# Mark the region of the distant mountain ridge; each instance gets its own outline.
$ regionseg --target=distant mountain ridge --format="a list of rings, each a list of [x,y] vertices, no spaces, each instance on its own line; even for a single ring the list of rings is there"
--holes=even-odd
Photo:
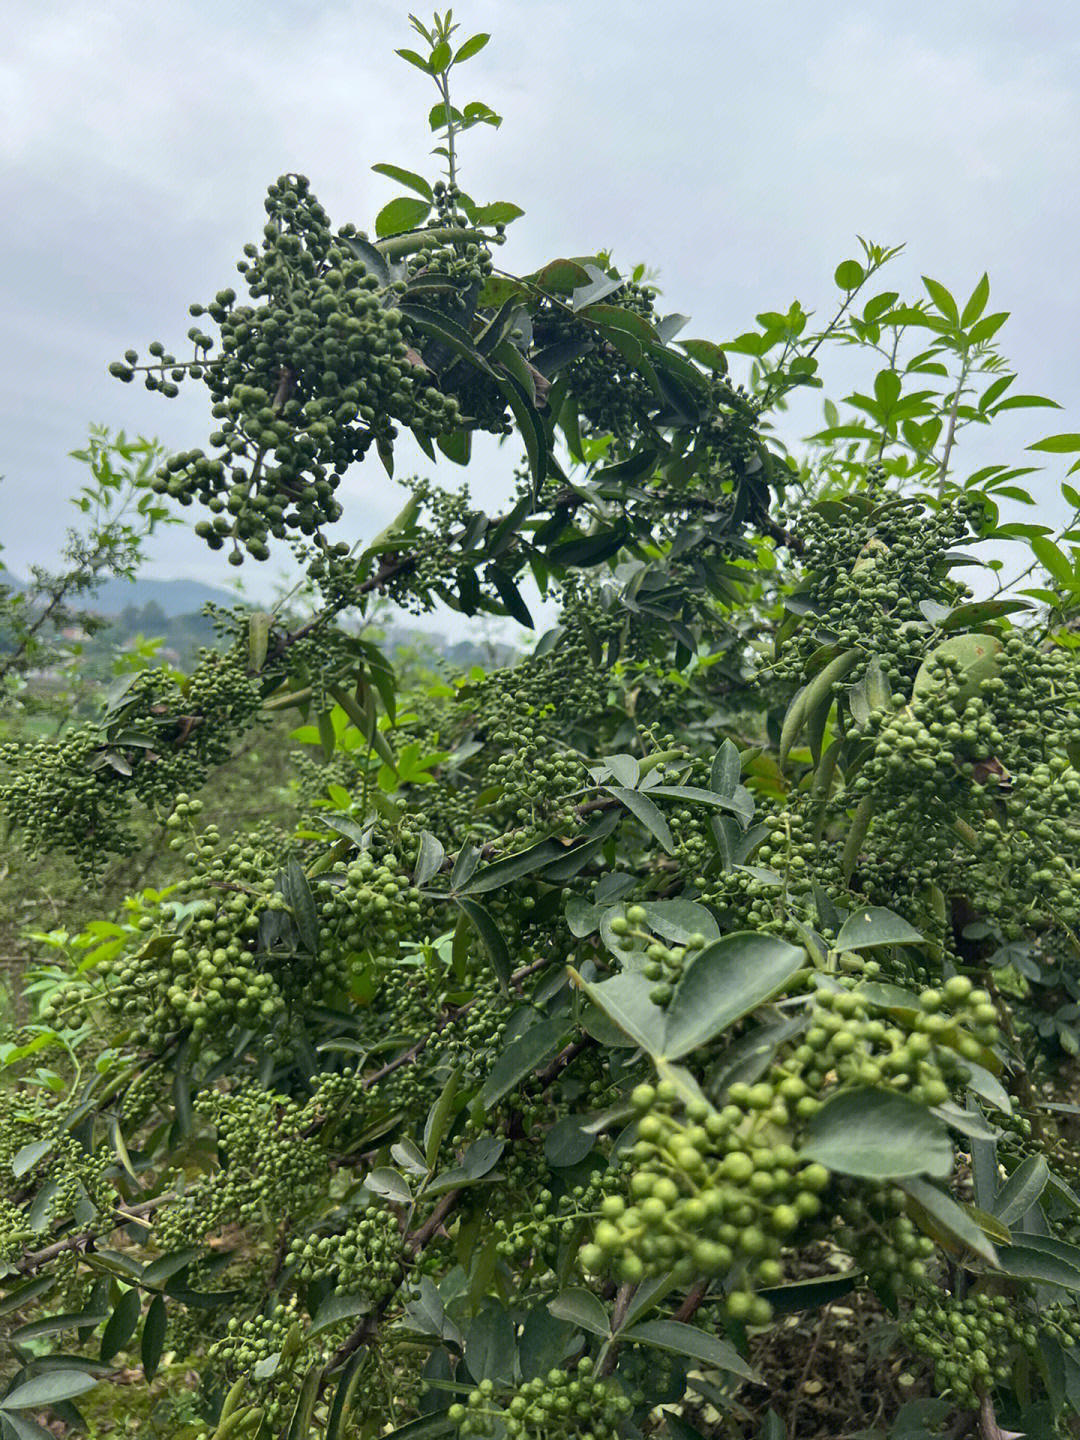
[[[155,601],[169,619],[200,612],[204,602],[211,601],[224,606],[232,606],[243,602],[243,598],[233,592],[190,579],[174,579],[164,580],[137,578],[133,581],[111,578],[102,582],[95,591],[83,597],[74,597],[74,607],[94,611],[106,616],[119,616],[128,606],[140,609]],[[15,589],[27,589],[27,582],[9,572],[0,570],[0,583]]]

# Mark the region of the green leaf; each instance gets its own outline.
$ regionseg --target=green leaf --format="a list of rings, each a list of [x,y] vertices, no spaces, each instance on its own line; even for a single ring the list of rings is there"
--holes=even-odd
[[[988,276],[985,272],[976,286],[964,309],[960,318],[960,326],[965,330],[979,319],[984,310],[989,297],[990,289]]]
[[[1013,1235],[1013,1243],[998,1252],[999,1268],[1003,1274],[1044,1284],[1053,1284],[1072,1291],[1080,1291],[1080,1248],[1039,1235]]]
[[[46,1155],[52,1150],[54,1142],[52,1138],[48,1138],[35,1141],[21,1147],[15,1154],[11,1162],[12,1174],[17,1180],[27,1173]]]
[[[154,1296],[148,1309],[144,1324],[141,1345],[141,1360],[147,1383],[151,1382],[156,1374],[163,1350],[167,1323],[167,1315],[164,1297],[159,1294]]]
[[[663,1054],[663,1032],[664,1012],[650,1000],[651,983],[638,971],[627,971],[596,985],[586,981],[575,971],[571,971],[575,982],[602,1012],[619,1030],[653,1057]]]
[[[479,1101],[485,1110],[490,1108],[511,1089],[556,1054],[565,1036],[569,1023],[565,1015],[544,1018],[513,1040],[494,1065],[479,1093]]]
[[[310,1367],[304,1377],[296,1404],[284,1440],[308,1440],[310,1433],[313,1415],[319,1394],[319,1387],[323,1372],[323,1365],[316,1363]]]
[[[534,496],[539,494],[547,474],[548,464],[547,438],[543,423],[520,382],[504,368],[499,384],[506,402],[514,414],[526,451],[532,475]]]
[[[834,275],[834,281],[838,287],[846,292],[854,290],[865,280],[865,272],[863,267],[858,261],[848,259],[842,262],[837,268]]]
[[[7,1410],[31,1409],[50,1406],[84,1393],[93,1388],[99,1383],[98,1378],[83,1371],[72,1369],[57,1369],[36,1377],[18,1386],[0,1401],[0,1409]]]
[[[483,868],[464,881],[459,881],[456,876],[457,866],[451,876],[451,887],[463,895],[475,895],[498,889],[563,857],[567,848],[551,838],[522,851],[510,855]]]
[[[420,843],[414,878],[414,882],[418,888],[422,888],[439,873],[445,858],[445,850],[441,842],[427,830],[421,832]]]
[[[444,41],[434,47],[429,58],[429,64],[432,71],[437,74],[445,70],[451,64],[451,50],[449,44]]]
[[[594,1136],[581,1128],[589,1117],[570,1114],[556,1121],[545,1137],[544,1156],[548,1164],[557,1168],[563,1168],[577,1164],[589,1154],[594,1145]]]
[[[749,1380],[755,1380],[754,1371],[729,1342],[686,1323],[674,1320],[655,1320],[643,1322],[620,1332],[620,1340],[652,1346],[690,1358],[708,1367],[725,1371]]]
[[[485,572],[487,578],[494,587],[508,614],[527,629],[534,629],[534,621],[513,579],[503,571],[494,566],[489,566]]]
[[[412,1199],[412,1192],[407,1182],[400,1172],[389,1166],[381,1166],[372,1170],[365,1179],[365,1184],[371,1192],[396,1203],[409,1204]]]
[[[321,1303],[306,1333],[306,1338],[310,1339],[345,1320],[354,1318],[369,1312],[373,1306],[370,1296],[340,1295],[332,1293]]]
[[[913,1216],[925,1231],[941,1244],[943,1240],[952,1240],[993,1266],[997,1266],[997,1251],[980,1226],[950,1195],[916,1176],[901,1180],[901,1187],[915,1203],[917,1211]]]
[[[838,1173],[873,1180],[900,1179],[918,1175],[946,1178],[952,1171],[953,1150],[945,1125],[927,1109],[899,1093],[869,1088],[845,1091],[828,1100],[809,1122],[802,1154]]]
[[[415,67],[430,75],[432,72],[427,59],[410,49],[399,49],[394,52],[402,58]]]
[[[785,1285],[763,1289],[758,1292],[772,1306],[774,1318],[832,1303],[852,1291],[861,1281],[863,1277],[859,1271],[850,1271],[845,1274],[814,1278]]]
[[[370,167],[374,172],[384,175],[416,191],[428,201],[430,206],[434,199],[431,187],[427,181],[420,175],[392,164],[380,163]]]
[[[46,1428],[33,1419],[16,1411],[4,1411],[0,1404],[0,1416],[4,1423],[4,1433],[12,1435],[18,1440],[54,1440],[54,1432]]]
[[[360,1369],[366,1358],[366,1352],[362,1349],[351,1356],[337,1384],[327,1421],[324,1440],[341,1440],[342,1428],[349,1414],[360,1377]]]
[[[993,1214],[1008,1227],[1018,1224],[1037,1201],[1049,1182],[1050,1174],[1044,1155],[1038,1154],[1029,1157],[1015,1169],[1000,1189],[993,1207]]]
[[[642,793],[619,786],[605,786],[607,790],[619,800],[654,837],[668,854],[674,854],[674,840],[666,820],[656,805]]]
[[[461,1072],[459,1067],[454,1067],[439,1096],[433,1105],[426,1121],[423,1138],[424,1148],[424,1161],[429,1171],[434,1169],[440,1145],[449,1127]]]
[[[610,1322],[607,1312],[598,1297],[583,1288],[574,1287],[564,1291],[548,1303],[547,1308],[554,1317],[571,1323],[577,1327],[606,1338],[611,1336]]]
[[[478,226],[492,226],[500,224],[508,224],[525,214],[522,208],[511,202],[491,202],[486,205],[475,207],[471,217],[472,223]]]
[[[45,1317],[21,1326],[12,1332],[12,1338],[23,1343],[45,1336],[79,1328],[93,1329],[108,1318],[108,1311],[96,1312],[67,1312]]]
[[[498,926],[488,911],[474,900],[462,896],[457,902],[468,917],[480,938],[504,993],[508,991],[513,965],[509,950]]]
[[[122,1295],[105,1327],[101,1341],[100,1358],[103,1363],[107,1363],[119,1352],[124,1349],[134,1334],[141,1314],[141,1299],[139,1291],[135,1288],[131,1288]]]
[[[375,224],[376,234],[381,238],[414,230],[421,226],[430,213],[431,205],[427,201],[406,196],[398,198],[388,203],[378,214]]]
[[[1001,641],[992,636],[975,633],[967,633],[948,637],[935,648],[916,674],[913,686],[913,695],[919,697],[946,682],[931,675],[928,662],[932,659],[946,664],[955,675],[962,694],[954,703],[962,707],[968,700],[979,696],[981,681],[995,677],[998,669],[998,656],[1002,648]]]
[[[728,738],[723,743],[713,759],[710,774],[710,784],[712,789],[725,798],[733,797],[740,782],[742,765],[740,753],[734,743]]]
[[[465,1339],[465,1357],[470,1373],[476,1381],[490,1380],[503,1384],[512,1382],[516,1350],[514,1326],[509,1315],[495,1299],[488,1298],[471,1321]]]
[[[1048,437],[1027,447],[1029,450],[1053,453],[1072,453],[1080,451],[1080,433],[1065,433]]]
[[[709,370],[721,374],[726,374],[728,370],[727,358],[723,348],[714,342],[701,339],[686,339],[674,342],[690,356],[690,358]]]
[[[155,1288],[162,1285],[174,1275],[177,1274],[205,1254],[204,1247],[191,1247],[163,1255],[144,1268],[139,1283],[146,1288]]]
[[[959,322],[959,314],[957,305],[949,291],[938,282],[923,275],[923,282],[931,299],[939,311],[952,324],[956,326]]]
[[[826,715],[833,702],[833,685],[841,680],[862,657],[864,652],[859,647],[854,647],[837,656],[821,669],[794,697],[783,724],[780,745],[780,765],[784,764],[791,749],[803,727],[824,707]]]
[[[1041,536],[1033,536],[1029,543],[1034,554],[1045,569],[1058,583],[1067,589],[1074,589],[1075,579],[1072,567],[1065,555],[1049,538]]]
[[[916,944],[923,942],[923,936],[901,917],[882,907],[862,907],[852,912],[842,925],[836,941],[836,949],[840,951],[856,951],[883,944],[894,945]]]
[[[295,857],[290,857],[284,876],[284,887],[285,898],[290,907],[297,932],[304,949],[312,956],[317,956],[319,951],[320,928],[318,910],[303,868]]]
[[[676,1060],[710,1041],[781,990],[806,961],[805,952],[776,937],[760,932],[744,931],[723,936],[701,951],[688,962],[670,1000],[663,1038],[663,1054],[667,1059]]]
[[[490,35],[486,33],[478,33],[465,42],[454,55],[454,64],[462,63],[480,52],[488,43]]]
[[[554,1316],[545,1306],[531,1309],[525,1318],[519,1349],[519,1360],[522,1377],[526,1381],[544,1375],[562,1360],[573,1332],[572,1323]]]

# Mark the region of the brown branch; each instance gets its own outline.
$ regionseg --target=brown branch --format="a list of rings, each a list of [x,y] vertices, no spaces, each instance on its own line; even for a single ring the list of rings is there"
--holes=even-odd
[[[620,1286],[616,1294],[611,1323],[611,1331],[615,1337],[623,1324],[629,1307],[637,1288],[636,1283],[628,1282]],[[611,1339],[605,1344],[597,1369],[597,1375],[604,1376],[610,1374],[614,1369],[620,1346],[616,1337]]]
[[[538,1072],[537,1078],[541,1089],[545,1089],[581,1052],[596,1042],[591,1036],[584,1036],[567,1044],[542,1071]]]
[[[707,1282],[697,1282],[687,1294],[678,1310],[671,1316],[675,1320],[681,1322],[688,1322],[700,1307],[704,1300],[707,1292],[708,1286]]]
[[[36,1252],[30,1252],[14,1262],[13,1269],[22,1274],[30,1274],[59,1255],[71,1251],[86,1251],[92,1248],[96,1240],[130,1220],[150,1214],[157,1208],[175,1199],[175,1193],[168,1192],[133,1206],[116,1207],[115,1215],[116,1223],[107,1230],[98,1231],[86,1230],[74,1233]]]

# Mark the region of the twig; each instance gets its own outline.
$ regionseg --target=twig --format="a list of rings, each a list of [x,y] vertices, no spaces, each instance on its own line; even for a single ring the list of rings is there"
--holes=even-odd
[[[74,1250],[87,1250],[108,1231],[83,1230],[70,1235],[38,1251],[30,1252],[14,1262],[13,1269],[22,1274],[30,1274],[59,1255]],[[152,1213],[157,1208],[175,1199],[175,1192],[167,1192],[134,1206],[116,1207],[114,1217],[120,1224]],[[118,1228],[115,1223],[110,1229]]]

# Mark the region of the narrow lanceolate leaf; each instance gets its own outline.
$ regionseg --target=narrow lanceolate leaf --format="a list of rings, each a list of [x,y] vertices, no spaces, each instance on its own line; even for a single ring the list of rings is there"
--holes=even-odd
[[[479,33],[474,35],[462,45],[454,55],[454,64],[461,63],[471,58],[484,48],[490,39],[490,35],[486,33]]]
[[[374,172],[384,175],[415,191],[426,199],[429,203],[433,202],[433,193],[430,185],[422,176],[392,164],[380,163],[370,167]]]
[[[1031,1156],[1015,1169],[1001,1188],[993,1206],[993,1215],[1008,1227],[1020,1222],[1028,1211],[1038,1200],[1049,1182],[1050,1172],[1045,1158],[1040,1154]]]
[[[315,1408],[319,1393],[319,1386],[323,1371],[323,1366],[316,1364],[310,1368],[304,1378],[287,1432],[286,1440],[308,1440]]]
[[[739,784],[741,775],[741,758],[738,749],[730,739],[725,739],[713,760],[710,773],[710,786],[717,794],[726,798],[733,797]]]
[[[858,861],[859,854],[873,818],[876,802],[876,797],[872,793],[864,796],[856,808],[851,827],[846,838],[841,860],[845,881],[849,881]]]
[[[1030,450],[1051,453],[1072,453],[1080,451],[1080,433],[1065,433],[1047,437],[1027,447]]]
[[[36,1409],[54,1405],[84,1393],[98,1384],[97,1377],[75,1369],[61,1369],[47,1372],[16,1387],[4,1397],[0,1404],[4,1410]]]
[[[956,1253],[958,1246],[961,1253],[969,1251],[991,1265],[997,1266],[997,1252],[993,1244],[975,1219],[948,1194],[918,1177],[910,1177],[901,1181],[901,1187],[915,1204],[913,1217],[921,1228],[946,1249]]]
[[[508,988],[513,966],[508,946],[491,914],[477,901],[463,897],[457,902],[468,917],[480,938],[504,993]]]
[[[268,640],[272,617],[267,612],[253,612],[249,618],[248,626],[249,662],[249,670],[256,672],[261,670],[267,654]]]
[[[605,1337],[611,1334],[610,1321],[606,1310],[599,1298],[589,1291],[575,1287],[566,1290],[549,1302],[547,1308],[553,1316],[571,1323],[594,1334]]]
[[[313,956],[318,955],[320,930],[317,907],[309,883],[302,867],[295,857],[291,857],[285,871],[285,897],[290,907],[298,935],[305,950]]]
[[[754,1380],[754,1372],[729,1342],[691,1325],[675,1320],[655,1320],[643,1322],[620,1332],[620,1340],[652,1346],[688,1357],[707,1367],[726,1371],[746,1379]]]
[[[461,1072],[459,1067],[454,1067],[439,1096],[429,1113],[424,1132],[424,1161],[429,1171],[434,1168],[440,1145],[449,1127]]]
[[[141,1360],[147,1382],[153,1381],[163,1352],[167,1321],[166,1305],[163,1295],[157,1294],[152,1300],[144,1322],[141,1346]]]
[[[674,854],[674,842],[668,823],[656,805],[642,793],[619,786],[607,786],[608,791],[622,803],[656,839],[668,854]]]
[[[118,1302],[103,1332],[100,1351],[100,1360],[106,1364],[115,1355],[126,1347],[136,1330],[141,1311],[141,1298],[138,1289],[132,1288],[124,1293]]]
[[[503,1053],[488,1076],[479,1094],[479,1099],[484,1108],[489,1108],[511,1089],[553,1057],[557,1052],[567,1032],[569,1022],[565,1015],[549,1017],[538,1022],[516,1038]]]
[[[952,1172],[953,1153],[946,1126],[926,1108],[895,1092],[865,1088],[843,1092],[827,1101],[809,1123],[802,1153],[807,1159],[817,1161],[837,1173],[873,1180],[901,1179],[921,1175],[944,1179]]]

